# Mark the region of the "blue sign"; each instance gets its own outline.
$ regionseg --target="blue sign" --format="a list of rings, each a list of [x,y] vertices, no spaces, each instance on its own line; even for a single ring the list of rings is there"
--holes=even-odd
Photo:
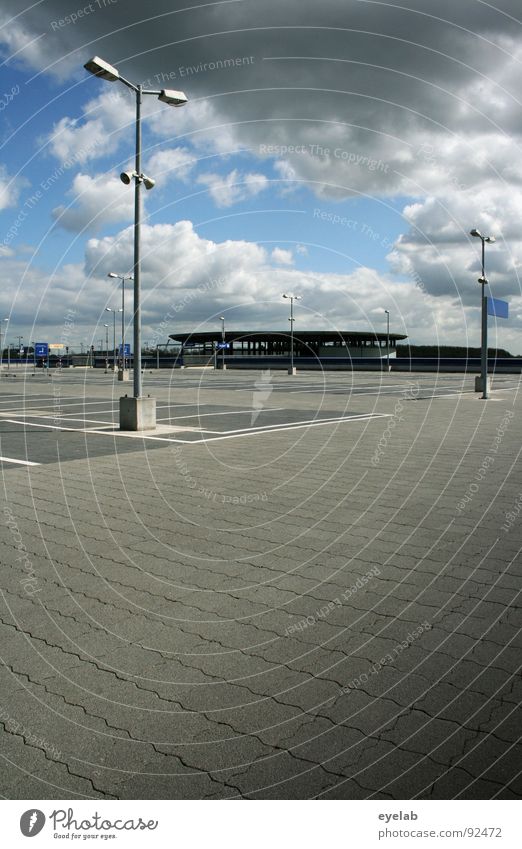
[[[217,346],[218,349],[228,349],[230,346],[230,344],[228,343],[218,343]]]
[[[124,348],[124,356],[129,358],[130,354],[130,343],[125,343]],[[119,349],[119,353],[121,357],[122,350],[122,347],[120,342]]]
[[[508,314],[509,307],[508,302],[490,297],[487,297],[487,309],[488,315],[495,316],[498,318],[503,318],[507,319],[509,317]]]
[[[34,353],[36,357],[47,358],[49,352],[48,343],[35,343]]]

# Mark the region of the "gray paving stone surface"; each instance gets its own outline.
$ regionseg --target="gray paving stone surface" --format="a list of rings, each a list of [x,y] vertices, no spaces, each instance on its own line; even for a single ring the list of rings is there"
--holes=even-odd
[[[227,411],[213,420],[216,432],[204,435],[197,420],[185,443],[181,432],[163,434],[164,441],[94,431],[92,409],[116,408],[120,390],[108,377],[92,374],[0,383],[0,455],[40,463],[31,467],[2,463],[0,559],[2,565],[0,707],[3,764],[0,791],[5,798],[206,798],[431,799],[521,798],[521,546],[522,539],[521,402],[515,378],[499,378],[488,403],[472,392],[473,378],[460,375],[327,374],[324,395],[298,388],[323,376],[275,374],[264,414],[268,432],[255,431],[241,419],[233,412],[254,408],[256,373],[230,373],[226,375],[185,373],[149,377],[150,389],[176,424],[176,409]],[[75,425],[61,417],[56,429],[43,428],[53,414],[53,387],[74,404]],[[333,419],[355,414],[369,417],[282,429],[281,422],[310,421],[320,411]]]

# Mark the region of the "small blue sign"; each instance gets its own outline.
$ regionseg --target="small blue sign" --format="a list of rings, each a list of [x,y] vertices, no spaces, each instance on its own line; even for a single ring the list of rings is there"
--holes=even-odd
[[[508,302],[490,297],[487,297],[487,309],[488,315],[494,316],[498,318],[508,318],[509,306]]]
[[[218,349],[227,349],[230,347],[230,343],[218,343],[217,346]]]
[[[35,343],[34,353],[36,357],[47,358],[49,352],[48,343]]]
[[[124,348],[124,356],[129,358],[130,354],[130,343],[125,343]],[[119,353],[121,357],[122,350],[122,347],[120,342],[119,349]]]

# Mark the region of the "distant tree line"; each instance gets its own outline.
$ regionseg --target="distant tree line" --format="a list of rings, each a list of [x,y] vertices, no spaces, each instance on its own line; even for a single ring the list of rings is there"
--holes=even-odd
[[[443,358],[480,358],[481,354],[480,348],[469,348],[461,346],[412,345],[401,345],[397,344],[396,349],[398,358],[421,357],[445,359]],[[514,356],[504,349],[492,348],[488,348],[488,357],[495,358],[511,358]]]

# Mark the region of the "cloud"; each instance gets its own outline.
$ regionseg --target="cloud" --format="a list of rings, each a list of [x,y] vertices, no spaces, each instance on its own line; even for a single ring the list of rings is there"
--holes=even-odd
[[[164,342],[170,332],[219,327],[219,316],[226,311],[228,327],[242,329],[287,328],[288,304],[281,299],[281,291],[294,291],[302,296],[295,309],[296,327],[385,331],[384,306],[391,311],[391,331],[407,334],[413,341],[478,345],[480,331],[478,303],[467,305],[451,295],[430,296],[411,278],[400,279],[363,267],[347,274],[301,272],[287,266],[275,266],[266,249],[252,242],[228,240],[217,242],[200,237],[188,220],[174,224],[143,225],[142,308],[144,341]],[[133,252],[133,227],[128,227],[113,235],[87,241],[84,266],[68,265],[51,272],[35,264],[35,259],[25,260],[11,254],[0,256],[0,268],[3,283],[0,295],[0,312],[12,316],[12,324],[25,337],[61,341],[66,314],[74,310],[74,329],[70,344],[90,343],[104,335],[105,307],[119,305],[119,289],[106,275],[111,270],[125,271],[131,268]],[[491,322],[490,343],[519,352],[520,320],[509,323]],[[512,298],[512,315],[522,314],[522,297]],[[133,302],[129,290],[128,307]]]
[[[522,194],[513,191],[511,186],[499,184],[493,195],[487,188],[462,192],[455,190],[406,206],[403,215],[410,229],[400,237],[389,256],[392,267],[399,275],[408,274],[431,295],[447,295],[461,298],[467,304],[476,304],[479,294],[477,280],[481,273],[480,252],[480,241],[470,236],[469,232],[474,226],[485,234],[495,235],[498,243],[486,246],[486,275],[489,280],[490,293],[496,297],[519,297],[522,293],[520,275],[522,264],[522,237],[516,223],[522,217]]]
[[[21,190],[28,185],[28,181],[22,177],[14,177],[9,175],[5,166],[0,165],[0,211],[7,208],[15,206],[18,200]]]
[[[227,207],[255,196],[268,187],[268,179],[263,174],[255,173],[248,173],[242,174],[235,169],[225,176],[208,173],[200,175],[197,179],[198,184],[207,186],[210,195],[218,207]]]
[[[293,265],[294,259],[293,255],[291,250],[287,250],[279,248],[275,248],[272,252],[271,257],[274,262],[281,265]]]
[[[158,180],[162,178],[164,182],[166,178],[174,178],[186,182],[197,161],[195,156],[186,148],[178,147],[179,148],[161,149],[152,154],[147,164],[146,173]]]
[[[59,206],[54,209],[52,215],[62,228],[75,232],[80,232],[84,230],[96,231],[109,224],[132,218],[134,207],[134,193],[131,187],[125,186],[118,177],[109,177],[105,174],[91,176],[80,173],[75,176],[71,189],[67,193],[72,199],[70,206]]]
[[[49,0],[32,8],[2,31],[6,51],[23,48],[18,60],[53,75],[74,67],[72,81],[82,83],[74,91],[91,98],[79,115],[60,119],[48,141],[54,156],[79,163],[85,184],[72,186],[79,199],[73,210],[62,210],[66,226],[76,229],[91,221],[100,203],[96,176],[86,177],[87,163],[133,145],[128,136],[134,120],[132,95],[117,84],[109,85],[86,75],[81,65],[94,51],[115,61],[128,78],[185,89],[190,101],[183,109],[170,109],[149,96],[144,103],[145,162],[165,166],[165,176],[185,171],[172,149],[217,156],[225,164],[235,150],[250,154],[248,171],[229,165],[199,178],[217,204],[224,207],[256,195],[267,183],[261,171],[273,166],[281,181],[278,191],[309,192],[348,206],[352,199],[386,201],[404,209],[404,231],[389,256],[392,274],[373,277],[371,270],[341,279],[343,285],[360,284],[360,299],[365,308],[378,308],[371,292],[397,292],[399,310],[412,334],[425,339],[439,328],[451,342],[477,323],[478,244],[467,235],[473,225],[495,233],[499,244],[486,255],[493,294],[519,302],[519,271],[522,255],[519,233],[522,182],[519,86],[522,47],[513,21],[519,18],[519,0],[503,0],[501,8],[485,3],[456,3],[452,0],[427,0],[410,8],[399,5],[329,0],[320,6],[310,0],[222,3],[183,11],[167,0],[157,0],[147,22],[138,0],[125,0],[125,27],[121,23],[121,4],[107,7],[55,32],[50,25],[71,11],[67,0]],[[241,264],[238,245],[250,255],[259,247],[236,242],[209,245],[183,230],[183,242],[199,256],[221,256],[221,272],[239,298],[260,280],[270,288],[269,275],[296,274],[292,268],[273,268],[266,256]],[[330,315],[330,296],[337,284],[332,274],[289,278],[288,285],[312,287],[311,278],[324,294],[326,315]],[[249,62],[214,70],[212,64],[229,57],[249,57]],[[5,14],[19,12],[18,0],[4,0]],[[103,220],[115,221],[111,195]],[[260,318],[278,315],[262,306]],[[162,161],[157,141],[167,146]],[[169,274],[161,262],[157,274]],[[194,262],[204,276],[207,266]],[[198,68],[187,75],[181,69]],[[163,238],[154,228],[154,240]]]
[[[132,100],[126,90],[119,86],[117,89],[111,88],[88,102],[83,106],[81,118],[62,117],[53,127],[51,132],[40,141],[62,163],[76,163],[80,165],[115,152],[124,139],[129,140],[129,133],[132,133],[135,118]]]
[[[264,248],[245,241],[214,242],[200,237],[188,220],[172,225],[163,224],[143,227],[143,265],[142,269],[144,338],[163,333],[214,326],[219,316],[226,309],[229,326],[249,329],[286,328],[287,309],[281,298],[281,291],[292,290],[303,296],[296,309],[296,320],[302,328],[373,329],[384,330],[383,305],[390,309],[392,330],[412,336],[418,341],[438,340],[466,344],[466,338],[474,345],[478,333],[479,312],[473,305],[468,308],[451,296],[434,297],[426,293],[411,279],[396,280],[392,275],[382,275],[369,268],[360,268],[350,274],[316,273],[275,266]],[[85,269],[88,279],[104,280],[109,270],[129,267],[129,259],[132,255],[132,229],[128,228],[117,235],[88,240]]]

